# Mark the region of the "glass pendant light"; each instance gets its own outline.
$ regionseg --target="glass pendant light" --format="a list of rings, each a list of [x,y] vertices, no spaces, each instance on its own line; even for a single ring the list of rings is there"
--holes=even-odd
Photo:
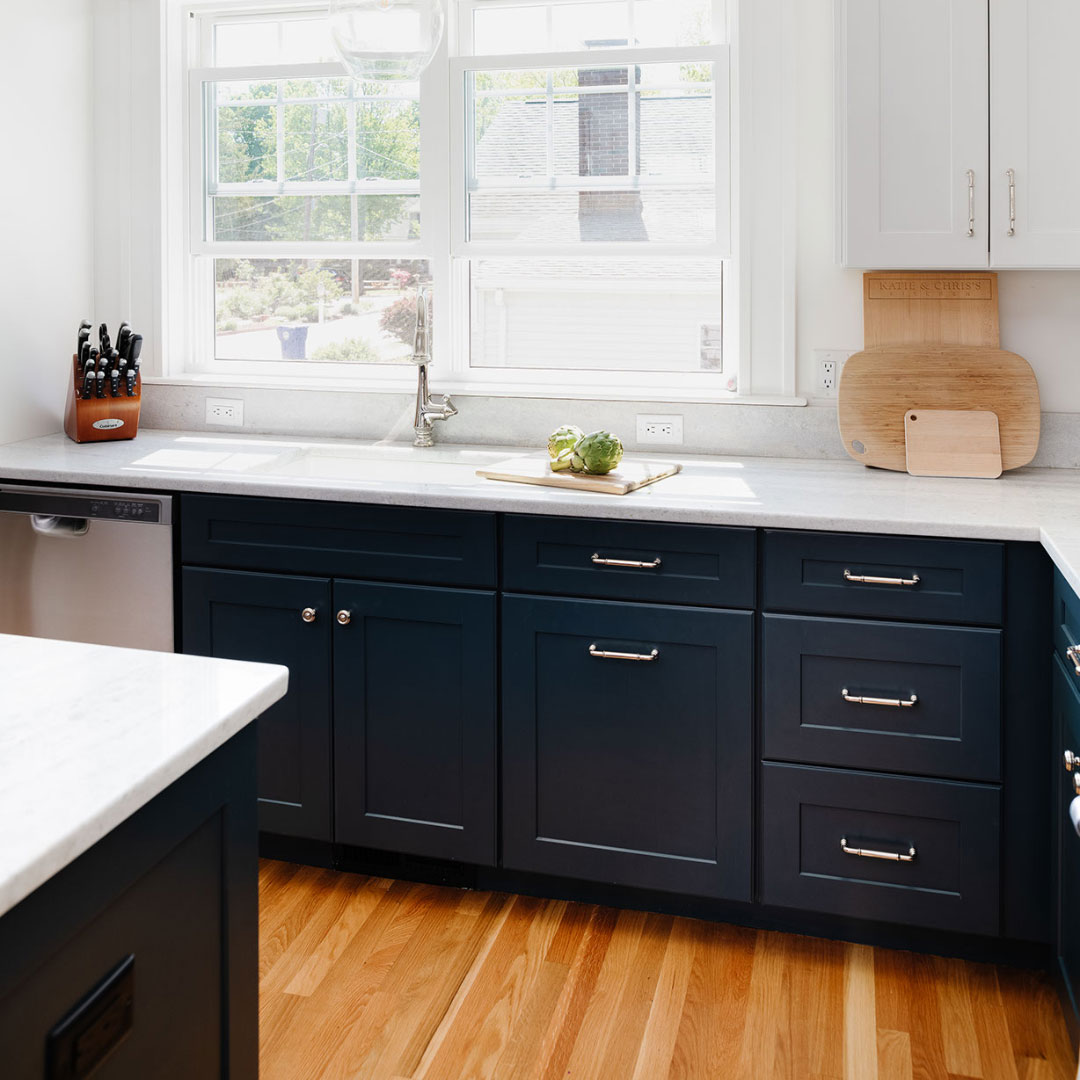
[[[444,0],[330,0],[331,35],[341,58],[353,76],[362,80],[416,80],[429,65],[441,43],[445,25]]]

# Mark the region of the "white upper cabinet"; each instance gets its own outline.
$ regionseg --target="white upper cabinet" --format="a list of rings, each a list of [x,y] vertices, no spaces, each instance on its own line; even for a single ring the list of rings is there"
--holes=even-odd
[[[992,133],[991,262],[994,267],[1080,267],[1080,2],[1076,0],[990,0],[991,60],[990,109]]]
[[[840,100],[841,259],[846,266],[873,269],[986,269],[989,257],[990,153],[988,94],[989,29],[988,0],[841,0],[838,7]]]

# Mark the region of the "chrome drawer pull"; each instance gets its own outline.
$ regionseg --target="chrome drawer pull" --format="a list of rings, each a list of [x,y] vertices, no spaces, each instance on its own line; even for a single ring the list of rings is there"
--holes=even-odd
[[[847,839],[843,838],[840,842],[842,850],[845,854],[865,858],[899,862],[914,862],[917,853],[914,846],[909,847],[907,853],[895,853],[862,848],[848,847]]]
[[[850,695],[846,687],[842,692],[844,700],[851,703],[902,708],[909,708],[914,707],[918,700],[916,695],[912,694],[910,699],[893,699]]]
[[[660,652],[654,648],[650,654],[640,654],[606,651],[598,649],[595,643],[589,646],[589,654],[595,658],[643,662],[651,662],[657,660]]]
[[[853,575],[849,569],[845,569],[843,573],[844,578],[847,582],[894,586],[913,586],[919,584],[921,579],[917,573],[909,579],[859,575]]]
[[[601,557],[598,553],[594,553],[591,557],[592,563],[596,565],[638,569],[655,569],[661,567],[661,558],[659,557],[650,562],[631,560],[624,560],[607,558]]]
[[[1066,649],[1066,655],[1072,662],[1074,666],[1075,675],[1080,676],[1080,646],[1074,645]]]
[[[967,237],[971,238],[975,237],[976,214],[975,209],[975,172],[971,169],[967,170],[968,189],[968,213],[969,215]]]

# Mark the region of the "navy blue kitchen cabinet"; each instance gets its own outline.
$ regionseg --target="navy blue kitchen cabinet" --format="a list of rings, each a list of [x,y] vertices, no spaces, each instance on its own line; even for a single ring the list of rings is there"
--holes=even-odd
[[[1077,785],[1080,774],[1080,694],[1076,691],[1080,680],[1072,666],[1067,667],[1056,656],[1054,660],[1053,706],[1060,767],[1055,770],[1054,830],[1057,838],[1058,892],[1056,908],[1057,928],[1057,948],[1066,1017],[1075,1043],[1080,1035],[1080,902],[1080,839],[1070,817],[1070,806],[1080,795]]]
[[[494,865],[496,858],[496,599],[490,592],[335,581],[334,694],[336,841],[352,845]]]
[[[183,639],[185,652],[221,658],[281,664],[290,669],[288,694],[258,719],[258,778],[260,830],[264,832],[323,841],[332,839],[331,629],[333,622],[330,581],[325,579],[185,567],[183,571]]]
[[[751,894],[753,683],[753,615],[745,612],[507,595],[503,600],[503,861],[508,868],[705,896],[749,901]]]

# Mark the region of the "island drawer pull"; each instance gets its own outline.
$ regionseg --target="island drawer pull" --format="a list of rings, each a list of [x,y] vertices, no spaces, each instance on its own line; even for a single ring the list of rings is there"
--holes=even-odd
[[[893,586],[904,586],[908,587],[918,585],[921,579],[918,574],[914,574],[910,579],[860,575],[854,575],[849,569],[845,569],[843,573],[844,578],[847,582]]]
[[[1066,649],[1066,657],[1073,662],[1075,674],[1080,677],[1080,646],[1073,645]]]
[[[912,694],[910,699],[867,697],[869,696],[855,696],[850,694],[846,687],[842,692],[843,699],[850,703],[901,708],[910,708],[915,706],[918,700],[917,696]]]
[[[650,562],[631,560],[624,560],[601,557],[598,553],[594,553],[591,557],[592,563],[596,565],[638,569],[656,569],[660,567],[662,561],[659,556]]]
[[[857,857],[890,861],[899,862],[914,862],[917,853],[915,847],[911,846],[906,853],[900,852],[889,852],[864,848],[850,847],[846,838],[842,838],[840,843],[843,853]]]
[[[655,648],[648,654],[639,654],[600,650],[595,643],[589,646],[589,654],[595,658],[604,659],[644,662],[652,662],[659,658],[659,651]]]

